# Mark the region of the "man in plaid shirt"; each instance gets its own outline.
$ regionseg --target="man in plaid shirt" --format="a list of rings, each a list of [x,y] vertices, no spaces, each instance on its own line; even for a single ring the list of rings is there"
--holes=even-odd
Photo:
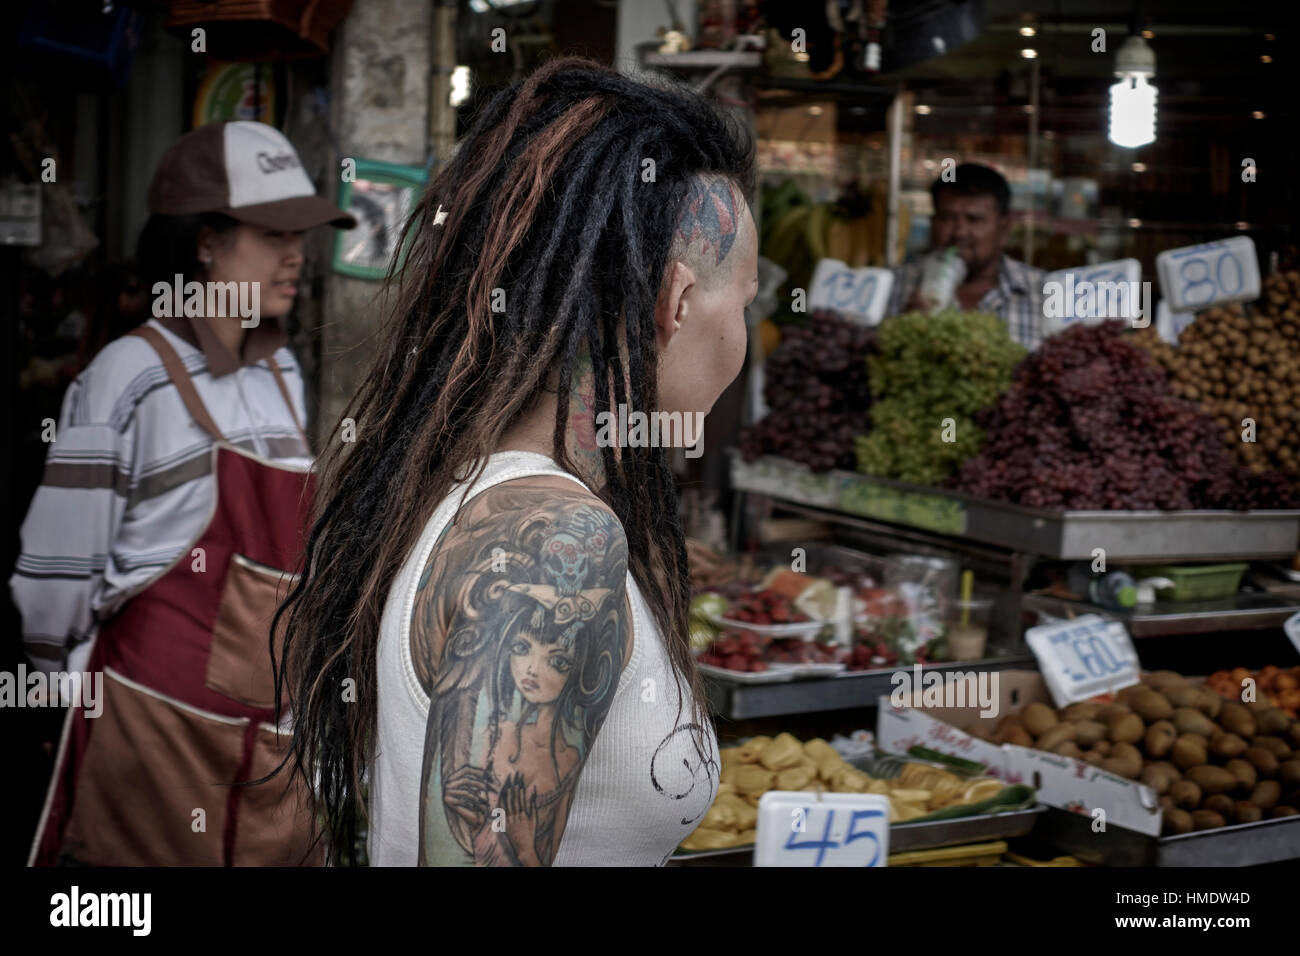
[[[1000,173],[984,165],[967,163],[956,166],[953,181],[936,180],[931,187],[934,209],[931,231],[931,249],[955,246],[968,271],[956,294],[956,304],[963,310],[997,314],[1006,322],[1012,339],[1033,350],[1043,339],[1043,271],[1011,258],[1002,251],[1010,226],[1010,189]],[[926,307],[919,293],[922,264],[920,256],[894,269],[894,283],[886,312],[887,316]]]

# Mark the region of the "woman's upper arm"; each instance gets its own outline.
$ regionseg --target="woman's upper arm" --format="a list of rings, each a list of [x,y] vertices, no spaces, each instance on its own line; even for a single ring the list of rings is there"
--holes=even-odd
[[[614,697],[631,646],[632,630],[626,597],[627,545],[621,525],[607,506],[579,487],[536,486],[526,479],[502,484],[479,495],[444,535],[421,576],[412,619],[412,652],[426,661],[421,677],[430,698],[420,791],[420,860],[421,864],[550,865],[558,851],[576,784]]]

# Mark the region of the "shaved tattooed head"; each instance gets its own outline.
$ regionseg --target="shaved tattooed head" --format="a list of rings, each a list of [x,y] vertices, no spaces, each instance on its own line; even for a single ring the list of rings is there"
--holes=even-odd
[[[670,258],[681,261],[694,271],[704,286],[712,288],[730,276],[735,257],[729,257],[740,231],[746,205],[742,192],[730,178],[714,174],[706,174],[694,178],[691,182],[687,200],[675,232]]]

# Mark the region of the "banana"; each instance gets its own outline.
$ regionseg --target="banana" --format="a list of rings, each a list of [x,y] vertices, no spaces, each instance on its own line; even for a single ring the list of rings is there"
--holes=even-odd
[[[814,263],[827,256],[826,241],[826,232],[829,220],[830,210],[830,203],[817,203],[809,217],[806,230],[808,245]]]
[[[851,220],[843,219],[836,216],[832,216],[828,234],[827,246],[829,257],[851,264],[853,245]]]

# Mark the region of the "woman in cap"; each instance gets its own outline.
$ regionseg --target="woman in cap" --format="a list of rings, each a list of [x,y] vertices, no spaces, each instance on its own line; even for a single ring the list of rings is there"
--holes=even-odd
[[[356,224],[315,192],[291,144],[276,129],[258,122],[230,122],[207,125],[182,136],[162,158],[149,192],[150,217],[139,239],[138,260],[154,318],[102,350],[68,390],[43,479],[22,529],[23,548],[11,584],[30,658],[47,671],[87,672],[66,719],[30,862],[39,865],[289,865],[316,860],[300,791],[273,785],[248,785],[281,763],[288,738],[275,709],[270,620],[300,556],[311,490],[301,375],[278,322],[293,306],[303,258],[303,232],[315,226]]]
[[[742,366],[746,349],[745,307],[756,291],[757,236],[745,197],[753,188],[753,147],[747,132],[704,97],[674,85],[650,85],[582,59],[556,59],[494,97],[430,187],[411,225],[411,244],[387,338],[348,413],[359,425],[348,455],[328,454],[306,561],[309,576],[296,585],[286,645],[300,778],[319,783],[318,807],[335,861],[354,861],[368,807],[368,858],[373,865],[660,865],[703,818],[719,785],[717,746],[688,642],[689,583],[668,446],[685,442],[663,424],[705,414]],[[639,430],[609,427],[620,406],[637,416],[656,415],[658,441]]]

